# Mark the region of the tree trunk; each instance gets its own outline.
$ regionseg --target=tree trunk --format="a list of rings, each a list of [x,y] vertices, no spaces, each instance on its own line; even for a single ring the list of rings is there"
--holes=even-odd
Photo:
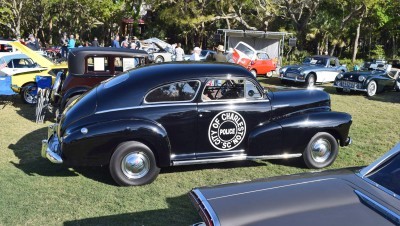
[[[53,35],[52,31],[53,27],[53,20],[54,19],[50,18],[49,25],[49,45],[52,45],[52,39]]]
[[[333,46],[329,55],[332,56],[333,56],[334,52],[336,48],[337,44],[333,45]]]
[[[356,35],[354,42],[353,55],[352,59],[352,63],[354,63],[356,59],[358,48],[360,32],[361,22],[361,20],[360,20],[357,26]]]

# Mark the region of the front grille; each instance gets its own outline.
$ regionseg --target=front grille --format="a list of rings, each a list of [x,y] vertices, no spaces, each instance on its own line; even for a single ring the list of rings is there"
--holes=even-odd
[[[297,74],[293,73],[286,73],[286,77],[291,78],[296,78],[297,76]]]
[[[337,85],[345,88],[355,88],[360,89],[362,88],[362,84],[357,82],[349,81],[339,81],[338,80]]]

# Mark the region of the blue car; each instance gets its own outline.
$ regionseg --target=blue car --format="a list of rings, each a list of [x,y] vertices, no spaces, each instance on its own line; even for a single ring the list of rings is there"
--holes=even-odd
[[[333,82],[339,73],[347,72],[347,69],[345,65],[340,65],[339,61],[337,57],[316,55],[317,56],[306,57],[301,65],[291,65],[283,67],[279,71],[279,77],[282,83],[283,84],[289,81],[292,81],[306,84],[308,86],[313,86],[317,83]]]

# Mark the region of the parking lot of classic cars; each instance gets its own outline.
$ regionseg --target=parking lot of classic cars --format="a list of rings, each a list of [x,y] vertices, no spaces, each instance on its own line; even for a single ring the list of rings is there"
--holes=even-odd
[[[82,65],[84,75],[92,65],[94,72],[111,72],[121,66],[121,74],[110,79],[110,74],[99,85],[70,102],[55,125],[50,126],[47,139],[43,140],[42,155],[54,163],[62,163],[73,166],[86,165],[106,165],[113,180],[120,185],[140,185],[150,183],[156,178],[161,168],[171,166],[218,163],[230,161],[299,158],[310,168],[323,168],[333,163],[339,153],[338,146],[345,146],[351,143],[349,130],[353,119],[349,114],[331,111],[329,94],[317,89],[276,91],[267,90],[261,86],[248,67],[230,64],[172,63],[145,66],[147,53],[137,51],[131,58],[140,58],[134,70],[124,70],[125,64],[132,65],[127,61],[108,58],[104,54],[102,64],[99,59],[88,59],[89,53],[84,57],[74,63]],[[237,185],[195,189],[190,193],[196,208],[207,225],[240,225],[258,222],[279,222],[292,222],[290,217],[280,218],[250,218],[245,211],[229,211],[237,217],[231,218],[226,202],[253,203],[260,216],[267,216],[278,209],[271,205],[259,207],[244,194],[262,194],[268,203],[282,196],[291,196],[286,190],[306,191],[298,196],[303,197],[310,207],[309,212],[297,212],[304,206],[298,199],[298,208],[289,213],[296,216],[298,224],[309,225],[308,216],[318,211],[311,204],[320,202],[320,189],[332,189],[331,200],[339,200],[334,197],[347,197],[352,200],[350,210],[358,214],[366,214],[371,218],[363,219],[353,218],[347,222],[368,222],[377,225],[398,225],[399,220],[398,197],[398,185],[392,183],[398,176],[398,146],[381,159],[359,172],[341,171],[272,179],[273,183],[260,181]],[[336,59],[324,56],[311,56],[300,66],[289,66],[280,70],[280,81],[305,81],[307,86],[313,86],[317,83],[334,82],[337,92],[364,91],[369,97],[385,90],[398,90],[399,70],[388,67],[346,72]],[[297,73],[295,80],[284,79],[285,73]],[[90,49],[76,50],[75,57]],[[282,209],[287,209],[285,205],[292,202],[280,201]],[[338,206],[330,206],[336,211],[344,204],[337,202]],[[318,69],[319,59],[325,69]],[[309,189],[295,189],[302,186]],[[336,212],[328,211],[334,217]],[[376,199],[375,191],[381,198]],[[282,216],[288,216],[286,211]]]

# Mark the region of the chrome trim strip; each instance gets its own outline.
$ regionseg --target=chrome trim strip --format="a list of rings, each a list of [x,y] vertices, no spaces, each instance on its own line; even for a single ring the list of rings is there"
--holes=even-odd
[[[336,88],[348,89],[357,91],[361,91],[365,92],[368,90],[366,89],[360,89],[356,88],[346,87],[335,85],[332,86]]]
[[[177,81],[166,83],[162,85],[160,85],[155,88],[154,88],[147,92],[148,93],[144,96],[143,101],[144,104],[151,104],[168,103],[176,103],[187,102],[191,102],[196,98],[202,84],[200,80],[180,80],[182,81]],[[152,92],[157,89],[161,87],[175,83],[179,83],[180,82],[196,82],[198,83],[198,87],[196,92],[192,99],[191,100],[179,101],[170,101],[152,102],[148,102],[146,101],[146,97]]]
[[[400,142],[399,142],[389,151],[368,166],[362,169],[359,173],[362,178],[363,178],[375,169],[392,157],[400,152]]]
[[[299,153],[297,154],[291,154],[273,155],[253,156],[248,156],[244,154],[240,154],[236,156],[221,158],[203,159],[193,160],[173,161],[172,160],[172,165],[174,166],[189,165],[200,164],[217,163],[234,161],[249,160],[264,160],[281,159],[294,158],[302,156],[303,155]]]
[[[366,177],[361,179],[365,180],[368,183],[377,188],[383,191],[389,195],[396,198],[400,200],[400,196],[392,191],[377,183]],[[356,175],[361,177],[359,173],[356,173]]]
[[[197,196],[201,203],[204,207],[208,213],[209,214],[214,226],[219,226],[221,225],[217,216],[213,209],[206,198],[203,195],[199,189],[193,189],[192,192]]]
[[[314,183],[324,181],[332,180],[336,180],[336,178],[324,178],[326,179],[322,179],[310,181],[301,182],[292,184],[284,185],[268,188],[259,189],[251,191],[243,192],[227,195],[211,198],[208,200],[213,200],[218,199],[230,197],[241,195],[254,193],[257,192],[272,190],[289,187],[301,185],[306,184]]]
[[[242,98],[240,99],[222,100],[211,100],[203,102],[199,102],[198,105],[216,104],[230,104],[247,103],[253,103],[266,102],[270,102],[270,100],[268,99],[250,99]]]
[[[152,104],[136,106],[132,107],[116,108],[107,110],[99,111],[95,112],[95,114],[99,114],[106,113],[110,112],[127,110],[138,109],[156,107],[174,106],[187,106],[196,105],[198,104],[193,102],[189,102],[181,103],[183,102],[175,103],[176,102],[169,104]]]
[[[371,198],[361,192],[357,190],[354,190],[354,191],[359,198],[367,205],[375,210],[388,218],[395,223],[395,224],[400,225],[400,215],[392,211],[381,204],[377,202]]]

